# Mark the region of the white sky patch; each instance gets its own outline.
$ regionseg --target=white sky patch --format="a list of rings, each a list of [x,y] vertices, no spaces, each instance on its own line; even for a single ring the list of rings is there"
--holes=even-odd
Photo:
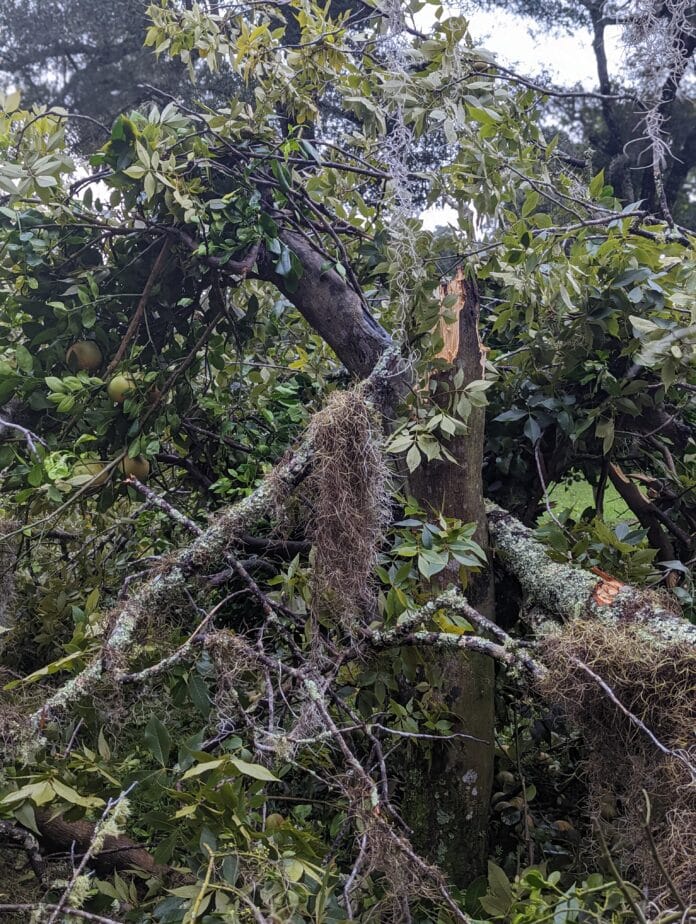
[[[434,230],[439,227],[453,226],[454,228],[458,228],[458,214],[457,210],[450,206],[431,206],[419,214],[425,230]]]
[[[495,54],[503,65],[513,68],[522,76],[532,76],[546,70],[555,81],[564,86],[580,83],[587,89],[595,89],[597,82],[596,66],[590,33],[584,29],[572,34],[543,34],[538,24],[528,17],[522,17],[500,10],[488,13],[474,13],[469,17],[470,29],[474,41]],[[615,71],[621,60],[622,53],[618,40],[618,29],[608,29],[606,33],[606,48],[610,72]]]
[[[596,63],[589,30],[579,29],[576,33],[545,34],[532,18],[518,16],[503,10],[490,12],[472,12],[467,15],[471,35],[475,45],[493,54],[502,65],[529,79],[544,73],[560,87],[566,88],[578,84],[589,91],[597,89]],[[458,227],[457,210],[451,207],[432,206],[420,214],[425,228],[429,230],[444,226]],[[620,71],[623,55],[618,28],[608,28],[605,33],[605,44],[610,74]],[[432,24],[431,7],[426,7],[416,19],[418,28],[427,32]]]
[[[532,77],[546,71],[560,85],[565,86],[580,83],[587,89],[595,89],[597,82],[596,65],[589,31],[582,29],[573,34],[545,34],[532,18],[519,16],[504,10],[489,12],[472,11],[467,15],[474,44],[494,54],[502,65],[515,69],[521,76]],[[604,36],[610,72],[615,72],[623,59],[619,39],[619,28],[608,28]],[[427,32],[432,24],[432,7],[425,7],[416,17],[417,27]]]

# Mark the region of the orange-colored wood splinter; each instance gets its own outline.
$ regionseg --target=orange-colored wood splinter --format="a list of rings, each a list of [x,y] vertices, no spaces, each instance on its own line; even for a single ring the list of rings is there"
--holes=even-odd
[[[442,281],[439,287],[440,311],[438,322],[439,331],[443,342],[442,348],[435,358],[444,359],[447,363],[452,364],[456,361],[459,355],[460,341],[460,314],[467,304],[466,277],[464,267],[460,265],[452,279]],[[478,326],[476,332],[481,360],[481,378],[485,376],[485,360],[488,349],[484,347],[478,335]],[[445,299],[450,295],[456,295],[456,302],[452,307],[445,308]]]
[[[441,306],[439,320],[439,329],[443,342],[443,347],[436,357],[444,359],[451,364],[457,358],[459,347],[459,316],[465,304],[465,299],[462,291],[463,273],[460,267],[454,279],[448,282],[444,281],[440,284],[439,292]],[[444,301],[453,291],[458,296],[455,304],[447,309],[444,308]]]
[[[592,595],[593,602],[600,606],[604,606],[612,604],[619,591],[625,586],[622,582],[597,567],[590,568],[592,573],[598,575],[601,579],[594,588]]]

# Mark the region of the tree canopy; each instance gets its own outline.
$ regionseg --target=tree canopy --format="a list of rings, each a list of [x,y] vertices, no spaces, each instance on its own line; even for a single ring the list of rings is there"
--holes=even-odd
[[[631,201],[543,129],[544,94],[473,46],[466,21],[433,3],[427,36],[400,3],[376,5],[356,23],[352,9],[290,0],[281,22],[276,5],[163,3],[150,5],[144,46],[198,77],[202,68],[244,90],[214,105],[169,93],[118,116],[86,169],[71,151],[69,112],[5,94],[0,117],[0,455],[3,477],[0,724],[5,757],[0,784],[0,851],[14,844],[21,889],[0,880],[6,919],[126,921],[571,921],[581,914],[606,922],[687,920],[693,905],[693,578],[696,507],[694,240],[660,200]],[[429,233],[418,216],[423,201],[458,205],[458,226]],[[582,510],[553,501],[555,484],[587,487]],[[414,163],[413,152],[446,140],[439,164]]]

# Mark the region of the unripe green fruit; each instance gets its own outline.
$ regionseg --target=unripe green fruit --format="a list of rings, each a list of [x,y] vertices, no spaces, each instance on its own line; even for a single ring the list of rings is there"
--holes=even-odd
[[[266,829],[270,831],[277,830],[284,824],[285,820],[281,814],[277,813],[272,813],[267,816],[266,822]]]
[[[88,485],[90,489],[103,486],[107,481],[109,477],[109,472],[105,470],[105,466],[99,462],[95,461],[93,462],[78,462],[73,469],[73,479],[80,479],[80,483],[76,486],[81,487]]]
[[[97,369],[102,365],[103,359],[102,353],[98,345],[94,341],[88,340],[74,342],[68,349],[66,353],[66,362],[71,371],[93,371]]]
[[[512,788],[515,784],[515,777],[510,771],[500,771],[495,778],[495,782],[499,787]]]
[[[133,377],[129,375],[120,374],[111,379],[107,387],[107,391],[110,399],[116,403],[123,404],[127,397],[131,396],[136,388],[136,383]]]
[[[141,481],[147,478],[150,470],[150,465],[147,459],[141,456],[134,458],[126,456],[121,462],[119,466],[120,469],[126,477],[133,476]]]

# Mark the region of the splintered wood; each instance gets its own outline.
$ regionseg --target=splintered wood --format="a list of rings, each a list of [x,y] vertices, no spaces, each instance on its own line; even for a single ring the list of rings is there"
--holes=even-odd
[[[435,355],[451,364],[458,356],[460,337],[460,331],[459,316],[466,302],[466,294],[463,269],[459,267],[454,278],[450,280],[443,280],[439,286],[440,312],[438,324],[444,347]],[[451,295],[456,295],[456,303],[450,307],[445,307],[446,298]]]
[[[461,358],[460,353],[461,345],[460,341],[462,326],[461,312],[466,308],[471,298],[471,284],[467,282],[464,268],[460,266],[452,279],[441,281],[439,288],[440,309],[438,327],[443,343],[441,350],[436,354],[436,359],[443,359],[450,364]],[[487,351],[481,342],[478,333],[478,304],[476,304],[476,315],[473,326],[478,346],[478,353],[481,365],[481,378],[485,370],[485,359]],[[454,304],[446,305],[449,296],[455,296]]]
[[[590,571],[600,577],[601,579],[595,587],[592,596],[594,603],[600,606],[606,606],[611,605],[618,594],[625,585],[611,575],[594,566]]]

